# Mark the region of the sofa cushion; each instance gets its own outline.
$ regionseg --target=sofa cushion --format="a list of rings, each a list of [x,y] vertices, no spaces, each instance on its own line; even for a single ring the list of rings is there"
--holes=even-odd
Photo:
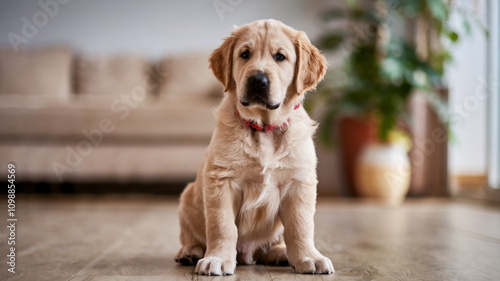
[[[208,61],[209,55],[201,53],[196,54],[184,54],[169,57],[160,62],[157,71],[160,78],[160,85],[158,90],[159,98],[163,100],[183,100],[188,101],[198,99],[214,99],[218,100],[223,94],[223,87],[213,75],[209,67]]]
[[[109,142],[113,143],[119,140],[133,141],[139,143],[154,140],[160,140],[164,142],[193,141],[207,143],[215,126],[215,121],[213,110],[215,103],[199,102],[192,102],[188,104],[181,102],[159,102],[154,99],[148,99],[141,102],[128,103],[119,96],[116,98],[108,97],[100,99],[83,100],[79,97],[71,100],[64,104],[51,103],[43,107],[0,107],[0,139],[16,142],[27,140],[40,142],[47,141],[57,141],[86,139],[84,131],[90,132],[101,129],[102,121],[114,128],[105,134],[104,142]]]
[[[78,140],[74,142],[62,142],[57,145],[49,143],[18,143],[0,144],[0,167],[6,167],[10,163],[15,163],[18,168],[15,177],[27,182],[47,181],[52,182],[85,182],[89,183],[102,182],[124,182],[145,183],[178,182],[192,181],[203,158],[207,144],[185,143],[168,143],[144,144],[116,143],[95,145],[88,153],[78,154]],[[0,170],[0,176],[5,179],[7,175],[7,168]]]
[[[66,47],[52,47],[43,49],[22,51],[17,53],[7,50],[0,50],[0,94],[44,95],[48,95],[60,97],[68,96],[71,91],[71,66],[72,54],[70,49]]]
[[[59,108],[66,105],[71,96],[66,96],[63,98],[51,95],[19,94],[0,94],[0,110],[11,109],[27,109],[50,108]]]
[[[102,57],[88,58],[80,56],[75,59],[75,86],[77,94],[115,95],[126,94],[136,91],[140,91],[148,94],[155,90],[158,83],[152,79],[151,71],[147,60],[141,57],[137,56]]]

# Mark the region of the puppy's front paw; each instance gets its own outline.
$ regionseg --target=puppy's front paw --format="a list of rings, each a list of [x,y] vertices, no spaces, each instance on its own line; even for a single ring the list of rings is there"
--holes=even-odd
[[[332,263],[330,259],[323,256],[320,256],[312,258],[308,257],[300,261],[296,262],[292,265],[297,273],[308,274],[331,274],[335,272]]]
[[[196,267],[195,272],[200,275],[214,275],[218,276],[223,275],[233,275],[235,270],[236,265],[235,261],[228,260],[224,260],[224,261],[217,257],[206,257],[200,260],[199,260]]]

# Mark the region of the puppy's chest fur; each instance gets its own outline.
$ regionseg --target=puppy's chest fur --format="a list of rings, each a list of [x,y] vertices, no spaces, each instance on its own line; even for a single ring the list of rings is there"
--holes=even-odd
[[[310,169],[314,172],[315,163],[314,148],[311,137],[315,129],[314,124],[307,119],[294,122],[287,132],[274,131],[262,132],[255,132],[240,124],[235,127],[231,126],[226,127],[222,122],[218,126],[224,134],[215,133],[210,155],[218,155],[212,160],[213,165],[220,168],[224,178],[229,180],[236,213],[235,222],[238,229],[238,252],[246,252],[244,248],[275,240],[283,229],[279,214],[280,206],[282,198],[292,191],[292,184],[304,169]],[[242,122],[238,118],[235,122]],[[219,120],[228,120],[223,118]]]
[[[287,156],[283,154],[283,147],[286,143],[286,139],[283,133],[277,132],[271,132],[265,133],[257,132],[253,132],[248,138],[251,146],[247,146],[246,153],[248,153],[250,157],[256,160],[261,165],[263,175],[269,169],[277,169],[283,166],[283,157]]]
[[[278,218],[279,204],[286,181],[284,170],[292,168],[287,165],[288,151],[282,148],[287,142],[285,135],[279,132],[253,132],[243,139],[242,150],[242,155],[238,155],[243,162],[235,168],[238,176],[234,179],[241,198],[237,201],[241,202],[237,219],[237,223],[240,235],[243,240],[247,233],[256,239],[256,234],[262,234],[262,239],[270,239],[266,236],[272,235],[281,225]]]

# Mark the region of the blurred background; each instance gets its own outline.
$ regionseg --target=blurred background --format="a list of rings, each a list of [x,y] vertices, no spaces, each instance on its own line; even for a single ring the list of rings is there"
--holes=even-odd
[[[395,199],[406,196],[471,196],[491,199],[498,196],[499,178],[499,34],[499,3],[495,0],[455,1],[433,1],[388,0],[382,1],[228,0],[190,1],[72,0],[2,1],[0,5],[0,159],[1,173],[6,179],[8,162],[16,165],[17,192],[66,193],[147,192],[178,194],[187,182],[193,180],[215,124],[212,111],[224,93],[208,69],[207,56],[224,41],[235,26],[261,19],[273,18],[306,33],[328,58],[330,69],[317,91],[309,93],[306,107],[321,124],[316,139],[319,162],[318,169],[320,196],[371,196]]]

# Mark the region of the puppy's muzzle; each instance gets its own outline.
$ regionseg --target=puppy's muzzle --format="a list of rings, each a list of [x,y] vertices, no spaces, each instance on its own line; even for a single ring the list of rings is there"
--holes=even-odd
[[[247,83],[246,92],[244,96],[240,101],[242,105],[247,106],[251,104],[260,104],[264,105],[268,109],[272,110],[277,109],[280,105],[280,103],[275,104],[271,104],[269,97],[269,90],[270,82],[267,75],[263,71],[258,71],[253,75],[248,78]]]

